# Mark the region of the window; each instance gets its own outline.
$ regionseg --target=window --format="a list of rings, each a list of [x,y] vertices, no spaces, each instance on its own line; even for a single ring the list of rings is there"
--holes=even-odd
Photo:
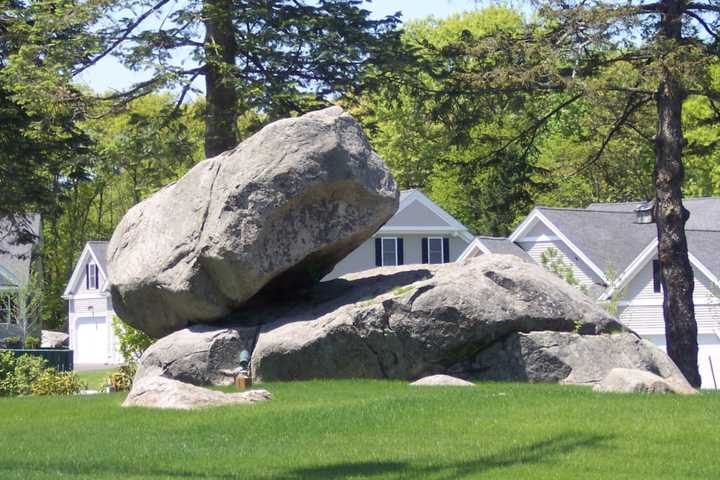
[[[438,264],[443,263],[443,238],[428,238],[428,259],[430,264]]]
[[[387,266],[404,265],[403,238],[387,237],[375,238],[375,250],[376,266]]]
[[[659,260],[653,260],[652,264],[653,268],[653,289],[654,293],[661,293],[661,272]]]
[[[14,294],[2,293],[0,297],[0,323],[14,323],[14,313],[15,307]]]
[[[397,238],[382,238],[382,266],[390,266],[397,265]]]
[[[86,266],[86,289],[98,289],[98,269],[97,265],[91,263]]]

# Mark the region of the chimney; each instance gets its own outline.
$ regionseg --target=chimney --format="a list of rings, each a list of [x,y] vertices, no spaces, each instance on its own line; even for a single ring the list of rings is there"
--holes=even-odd
[[[636,217],[635,223],[640,224],[649,224],[654,223],[654,201],[647,201],[637,206],[634,210]]]

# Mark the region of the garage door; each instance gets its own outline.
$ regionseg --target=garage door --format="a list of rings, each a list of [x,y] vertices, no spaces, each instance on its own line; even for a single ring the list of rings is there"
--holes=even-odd
[[[718,389],[720,386],[720,339],[715,335],[704,335],[698,335],[698,365],[702,383],[701,388],[706,389]],[[666,341],[664,336],[660,335],[642,336],[651,341],[666,352]]]
[[[75,359],[76,363],[103,363],[107,361],[107,330],[106,319],[103,317],[82,317],[77,319],[76,324],[76,344],[75,342],[76,354]]]

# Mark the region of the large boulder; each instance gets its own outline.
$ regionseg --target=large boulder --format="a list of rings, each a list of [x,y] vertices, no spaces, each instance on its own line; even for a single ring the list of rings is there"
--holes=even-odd
[[[597,392],[616,393],[672,393],[684,395],[691,395],[699,393],[681,376],[677,377],[665,378],[650,372],[636,369],[613,368],[604,379],[593,387],[593,390]]]
[[[427,376],[415,381],[410,384],[412,386],[457,386],[464,387],[475,386],[472,382],[455,377],[447,375],[438,374],[438,375]]]
[[[341,260],[368,238],[394,214],[398,205],[398,187],[383,162],[372,150],[357,122],[337,106],[295,118],[282,120],[269,125],[234,149],[199,163],[182,178],[131,209],[116,228],[108,248],[108,268],[113,305],[117,313],[128,323],[158,338],[193,323],[215,321],[236,310],[257,294],[269,297],[310,285],[323,277]]]
[[[628,332],[619,332],[601,335],[584,335],[568,332],[544,331],[542,332],[514,333],[486,348],[477,355],[453,366],[449,371],[459,371],[481,380],[504,381],[525,381],[534,383],[549,382],[558,382],[566,384],[593,385],[602,381],[615,368],[638,370],[651,373],[660,377],[686,383],[682,374],[669,357],[650,342]]]
[[[218,406],[249,404],[271,399],[271,394],[265,390],[251,390],[242,392],[228,393],[212,390],[160,376],[150,376],[134,382],[132,388],[123,404],[124,407],[142,407],[164,409],[190,410]]]
[[[472,371],[458,371],[458,366],[471,363],[485,350],[518,332],[548,331],[573,332],[583,336],[628,331],[587,297],[561,279],[538,266],[509,255],[484,255],[466,261],[442,265],[417,265],[371,270],[319,285],[306,301],[247,314],[246,319],[256,317],[277,319],[262,326],[252,358],[252,369],[255,379],[265,381],[322,378],[346,378],[357,377],[411,379],[452,371],[460,376],[471,376]]]
[[[243,350],[250,351],[257,331],[254,327],[225,328],[205,325],[196,325],[175,332],[157,341],[144,352],[139,362],[140,366],[134,381],[153,376],[163,376],[196,385],[229,385],[234,379],[222,373],[223,370],[231,370],[238,367],[240,354]]]

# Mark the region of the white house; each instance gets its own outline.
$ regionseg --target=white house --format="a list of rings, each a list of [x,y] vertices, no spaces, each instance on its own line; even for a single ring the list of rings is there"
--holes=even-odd
[[[447,263],[456,261],[474,238],[467,228],[417,189],[401,191],[398,211],[373,237],[365,242],[339,263],[324,280],[332,279],[345,274],[361,271],[381,266],[430,263]]]
[[[122,358],[118,351],[118,341],[112,330],[112,321],[114,312],[109,290],[106,269],[106,256],[107,242],[93,241],[86,244],[80,256],[62,297],[68,301],[69,344],[74,353],[74,361],[75,365],[90,364],[104,364],[113,365],[122,363]]]
[[[572,276],[578,286],[600,301],[609,302],[617,306],[618,317],[626,325],[661,348],[665,347],[665,335],[662,305],[663,299],[657,255],[656,225],[647,222],[648,209],[638,208],[638,203],[619,203],[615,204],[594,204],[585,209],[536,207],[507,239],[523,250],[536,262],[542,264],[551,252],[553,259],[572,269]],[[695,275],[694,301],[698,328],[699,364],[703,388],[717,388],[720,383],[720,258],[720,198],[698,198],[683,201],[691,214],[686,226],[690,259]],[[461,258],[486,253],[478,246],[471,245]]]
[[[18,323],[17,315],[19,305],[18,292],[25,287],[34,273],[42,275],[42,266],[39,262],[39,247],[42,242],[42,235],[41,218],[38,213],[25,216],[19,216],[12,221],[9,217],[0,219],[0,339],[11,336],[23,336],[24,330]],[[32,334],[36,335],[40,332],[32,331]]]

